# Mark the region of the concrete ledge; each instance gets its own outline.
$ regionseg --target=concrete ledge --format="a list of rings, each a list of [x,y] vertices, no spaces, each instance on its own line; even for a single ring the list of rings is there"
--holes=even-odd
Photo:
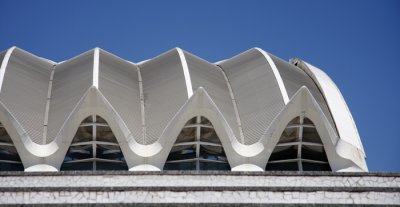
[[[67,175],[71,176],[94,175],[221,175],[240,176],[244,175],[259,176],[321,176],[343,176],[347,177],[358,176],[368,176],[391,177],[400,177],[400,172],[339,172],[317,171],[305,171],[301,172],[297,171],[269,171],[257,172],[253,171],[249,172],[239,171],[70,171],[48,172],[35,172],[13,171],[0,171],[0,176],[63,176]]]
[[[201,172],[185,171],[147,172],[109,171],[76,171],[74,172],[48,172],[44,173],[32,172],[6,172],[0,173],[0,204],[7,206],[16,205],[47,206],[57,204],[67,204],[73,206],[88,206],[96,203],[102,206],[118,205],[159,206],[185,206],[189,205],[202,206],[250,206],[296,204],[308,206],[313,205],[325,206],[346,205],[400,205],[400,173],[343,173],[321,172],[242,172],[208,171]]]
[[[225,191],[259,191],[282,192],[315,192],[319,191],[330,192],[392,192],[400,192],[400,188],[367,187],[254,187],[250,186],[226,187],[202,187],[194,186],[192,187],[31,187],[23,188],[25,187],[11,188],[0,188],[0,192],[56,192],[60,191],[77,192],[97,192],[104,191],[108,192],[113,191],[166,191],[177,192],[200,191],[212,191],[216,192]]]
[[[189,204],[175,203],[128,203],[130,204],[122,203],[115,204],[99,203],[94,204],[32,204],[10,205],[4,205],[0,204],[0,206],[15,207],[22,207],[26,206],[33,207],[51,207],[55,206],[56,207],[61,206],[66,207],[64,206],[77,207],[110,207],[119,206],[124,207],[128,206],[143,207],[171,207],[169,206],[178,207],[187,207]],[[260,204],[238,203],[234,204],[228,203],[220,203],[216,204],[208,203],[193,203],[189,206],[198,207],[233,207],[231,206],[240,207],[259,207],[263,206],[286,207],[311,207],[309,206],[318,207],[331,207],[344,206],[343,204],[286,204],[278,203]],[[358,207],[362,207],[375,206],[377,205],[353,204],[346,204],[345,206]]]

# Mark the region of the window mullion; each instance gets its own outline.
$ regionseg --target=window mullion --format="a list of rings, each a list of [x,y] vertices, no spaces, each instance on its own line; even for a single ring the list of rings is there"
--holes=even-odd
[[[199,171],[200,169],[200,164],[199,160],[200,154],[200,145],[201,129],[200,125],[201,121],[201,116],[197,116],[196,119],[196,125],[197,123],[196,130],[196,159],[197,157],[196,164],[196,170]]]
[[[303,171],[302,160],[301,162],[302,154],[302,147],[303,131],[304,116],[304,112],[303,112],[300,117],[300,125],[298,133],[299,141],[297,156],[298,160],[298,165],[299,171]]]
[[[96,144],[97,128],[96,124],[93,124],[92,129],[92,139],[93,141],[92,146],[93,158],[96,158],[97,157]],[[96,161],[93,161],[93,171],[96,171]],[[96,123],[96,115],[92,115],[93,123]]]

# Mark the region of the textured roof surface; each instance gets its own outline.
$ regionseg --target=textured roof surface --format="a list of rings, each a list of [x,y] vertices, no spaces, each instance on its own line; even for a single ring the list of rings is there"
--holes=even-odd
[[[268,138],[267,131],[296,94],[305,86],[310,93],[312,98],[323,113],[322,118],[326,118],[336,137],[344,136],[347,143],[362,151],[362,145],[350,113],[344,101],[341,107],[337,107],[326,101],[325,91],[330,91],[325,87],[333,87],[335,83],[323,84],[317,69],[309,70],[307,64],[302,64],[303,68],[282,60],[258,48],[251,49],[229,59],[215,63],[208,62],[179,48],[175,48],[152,59],[136,64],[118,57],[98,48],[89,51],[68,60],[58,63],[38,57],[18,48],[14,47],[0,53],[1,62],[0,77],[0,103],[15,122],[20,134],[24,134],[24,142],[26,146],[47,145],[54,143],[71,143],[64,136],[75,130],[68,123],[78,114],[113,114],[116,124],[124,129],[120,133],[130,142],[127,137],[131,137],[137,144],[155,147],[166,134],[173,123],[178,122],[182,110],[200,89],[206,93],[205,103],[197,102],[198,106],[210,104],[223,122],[224,129],[230,138],[237,141],[237,145],[250,146]],[[343,118],[352,126],[345,130],[335,128]],[[332,109],[337,113],[345,114],[335,119],[331,113]],[[90,90],[97,90],[98,97],[90,95]],[[204,108],[200,113],[210,113],[210,109]],[[329,100],[341,94],[338,90]],[[73,120],[78,122],[83,120]]]

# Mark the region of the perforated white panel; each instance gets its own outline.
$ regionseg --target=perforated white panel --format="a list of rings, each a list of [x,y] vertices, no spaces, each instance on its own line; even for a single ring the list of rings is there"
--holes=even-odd
[[[336,128],[330,112],[326,102],[323,96],[318,88],[314,82],[304,71],[277,57],[270,54],[271,57],[274,61],[280,73],[283,80],[289,96],[290,98],[299,90],[301,86],[306,86],[310,91],[315,99],[319,104],[325,115],[328,119],[332,127],[336,130]]]
[[[49,119],[47,143],[53,141],[59,131],[69,115],[87,90],[92,86],[93,80],[93,66],[94,54],[92,50],[60,64],[56,66],[53,81],[52,93],[50,102]]]
[[[144,144],[150,144],[158,140],[162,132],[172,118],[188,98],[182,65],[177,50],[174,49],[146,62],[139,66],[141,70],[142,77],[146,116],[146,128],[147,136]]]
[[[245,144],[252,144],[258,141],[284,105],[283,98],[278,85],[277,81],[271,68],[264,56],[257,49],[251,49],[220,64],[227,76],[231,85],[237,104],[239,113],[241,120],[245,140]]]
[[[194,56],[188,52],[184,52],[190,73],[192,83],[193,91],[196,91],[199,87],[203,87],[207,92],[215,103],[224,116],[230,126],[235,134],[236,137],[240,143],[239,129],[237,123],[235,113],[233,106],[232,101],[227,84],[221,69],[217,66],[199,58]]]
[[[10,112],[22,126],[34,143],[43,144],[43,127],[48,87],[52,64],[20,49],[16,48],[11,55],[6,69],[1,92],[0,99],[10,111]]]
[[[111,104],[130,130],[133,136],[137,140],[142,139],[141,112],[140,107],[140,96],[138,76],[137,67],[133,64],[119,58],[107,52],[100,50],[99,71],[99,89],[105,97]]]

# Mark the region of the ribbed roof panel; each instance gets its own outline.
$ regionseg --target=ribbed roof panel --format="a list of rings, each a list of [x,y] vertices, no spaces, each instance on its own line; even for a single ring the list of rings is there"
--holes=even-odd
[[[244,137],[244,144],[252,144],[258,141],[276,116],[284,106],[283,99],[275,76],[269,64],[263,55],[257,49],[251,49],[239,55],[220,63],[228,78],[233,91],[242,125]]]
[[[47,142],[48,143],[54,140],[64,123],[67,119],[85,93],[93,84],[93,72],[94,52],[93,50],[61,63],[56,66],[53,81],[50,102],[48,131]]]
[[[151,144],[158,140],[168,123],[188,98],[184,74],[182,64],[177,50],[173,49],[163,54],[140,65],[139,66],[142,77],[144,98],[146,131],[146,137],[144,141],[139,139],[138,142],[142,144]]]
[[[280,73],[285,85],[287,91],[290,98],[303,86],[306,86],[310,91],[320,106],[332,126],[336,130],[335,124],[327,104],[321,92],[315,83],[304,71],[297,67],[275,56],[270,55],[277,67]]]
[[[12,52],[5,71],[0,96],[1,102],[7,107],[10,112],[22,126],[32,141],[38,144],[44,144],[43,136],[45,111],[47,99],[47,95],[52,65],[51,63],[29,53],[17,48],[15,48]]]
[[[101,92],[114,108],[124,121],[131,132],[134,138],[138,140],[142,139],[141,109],[140,102],[140,96],[139,81],[137,67],[133,64],[119,58],[105,51],[100,50],[99,65],[99,89]]]
[[[238,126],[233,105],[231,96],[229,91],[228,84],[224,77],[223,71],[217,66],[199,58],[185,51],[185,55],[189,70],[191,78],[192,83],[193,91],[196,91],[199,87],[203,87],[208,93],[219,109],[224,116],[231,128],[240,143],[240,135]]]

